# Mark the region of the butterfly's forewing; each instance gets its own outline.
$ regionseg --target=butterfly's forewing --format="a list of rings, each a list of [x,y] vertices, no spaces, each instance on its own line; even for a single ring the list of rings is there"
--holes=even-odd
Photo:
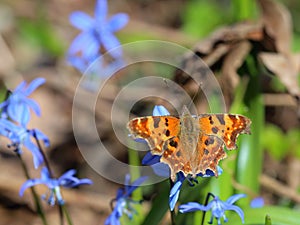
[[[134,138],[141,138],[145,139],[148,143],[151,150],[151,154],[160,155],[164,152],[165,142],[170,139],[178,135],[180,128],[180,122],[179,118],[171,116],[149,116],[145,117],[141,117],[130,120],[127,126]]]
[[[229,149],[236,149],[236,140],[239,134],[244,133],[250,134],[250,128],[251,120],[246,117],[241,115],[227,114],[203,114],[199,116],[199,122],[200,128],[204,134],[211,135],[218,137],[223,140],[225,145]]]

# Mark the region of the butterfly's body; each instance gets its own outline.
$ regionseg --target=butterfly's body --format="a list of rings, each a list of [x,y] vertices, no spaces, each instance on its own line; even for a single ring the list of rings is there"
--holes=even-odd
[[[211,170],[217,176],[217,171],[216,167],[221,159],[225,158],[226,154],[223,148],[224,143],[227,149],[236,149],[235,143],[237,136],[241,133],[250,133],[250,127],[251,121],[246,117],[240,115],[226,114],[202,114],[198,117],[193,117],[185,106],[181,117],[169,116],[149,116],[132,119],[128,124],[128,128],[135,138],[144,138],[148,143],[152,154],[157,155],[161,155],[161,161],[169,165],[171,172],[171,179],[175,181],[177,173],[181,171],[186,175],[190,174],[194,177],[200,173],[205,174],[207,169]]]

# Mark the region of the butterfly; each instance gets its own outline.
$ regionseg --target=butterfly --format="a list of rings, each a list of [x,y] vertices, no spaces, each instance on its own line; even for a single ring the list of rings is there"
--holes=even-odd
[[[224,150],[224,144],[228,150],[237,149],[236,141],[239,134],[250,134],[250,130],[251,120],[243,115],[233,114],[201,114],[198,116],[193,116],[185,105],[184,107],[181,116],[150,116],[134,118],[128,122],[127,127],[134,138],[141,138],[146,140],[150,148],[153,155],[161,155],[160,161],[167,164],[171,171],[171,178],[174,182],[176,178],[176,173],[183,172],[185,176],[190,175],[193,177],[200,173],[205,174],[207,169],[211,170],[217,177],[217,166],[220,160],[226,158],[226,153]]]

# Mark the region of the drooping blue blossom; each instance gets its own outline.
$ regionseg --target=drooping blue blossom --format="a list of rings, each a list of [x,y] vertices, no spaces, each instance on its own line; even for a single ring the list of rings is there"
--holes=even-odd
[[[25,127],[18,125],[15,124],[7,119],[1,118],[0,121],[0,135],[7,137],[11,142],[8,146],[14,149],[18,154],[22,154],[22,151],[24,147],[26,148],[31,152],[33,157],[34,167],[37,168],[42,164],[44,160],[42,155],[38,147],[32,140],[32,139],[36,139],[44,143],[47,148],[50,144],[49,140],[47,136],[37,129],[28,129]]]
[[[89,15],[83,12],[79,11],[73,12],[70,16],[70,20],[71,24],[82,31],[73,41],[69,49],[69,55],[75,55],[81,52],[82,58],[89,59],[100,55],[99,51],[103,46],[106,51],[109,51],[119,46],[120,44],[119,40],[115,37],[114,32],[115,32],[121,29],[127,24],[128,20],[128,15],[124,13],[120,13],[116,14],[109,18],[107,18],[107,0],[97,0],[95,10],[95,18],[93,18]],[[119,47],[118,50],[111,51],[111,55],[115,58],[120,58],[122,55],[122,51]]]
[[[193,178],[184,176],[184,174],[180,172],[178,173],[177,174],[177,178],[175,183],[171,189],[169,197],[169,206],[171,210],[172,211],[173,211],[178,200],[181,188],[184,180],[187,180],[191,186],[193,186],[193,182],[196,182],[197,184],[197,180]],[[215,176],[215,175],[211,170],[207,169],[205,174],[204,175],[201,173],[197,174],[198,177],[211,177]],[[222,168],[219,166],[217,166],[217,169],[218,175],[221,175],[223,172]]]
[[[82,179],[78,179],[78,178],[74,176],[77,172],[73,169],[69,170],[63,174],[63,175],[58,178],[52,178],[50,175],[49,170],[45,167],[43,167],[41,171],[41,178],[27,180],[22,186],[20,189],[19,195],[22,196],[27,188],[41,184],[45,185],[49,188],[50,194],[47,201],[48,203],[49,204],[53,206],[57,200],[59,206],[65,204],[60,191],[60,187],[71,188],[86,184],[90,185],[90,184],[94,183],[91,180],[86,178]]]
[[[127,215],[130,220],[133,216],[136,212],[137,213],[133,206],[134,204],[138,204],[139,202],[132,200],[130,196],[131,196],[132,192],[140,186],[147,178],[148,177],[143,176],[136,180],[131,184],[130,183],[130,176],[128,173],[125,178],[125,187],[123,188],[118,189],[115,201],[115,205],[113,210],[111,214],[108,217],[105,222],[105,225],[120,225],[120,221],[119,220],[123,213]]]
[[[237,194],[228,198],[225,202],[220,200],[217,196],[214,196],[213,200],[211,201],[206,205],[202,205],[196,202],[191,202],[179,206],[179,211],[182,213],[198,211],[207,211],[211,210],[212,215],[209,224],[213,224],[213,220],[215,217],[219,225],[221,225],[221,218],[223,218],[226,223],[228,220],[225,214],[226,210],[232,210],[236,212],[238,214],[244,224],[244,214],[241,208],[235,205],[233,205],[235,202],[241,198],[246,197],[246,195],[244,194]]]
[[[33,100],[27,97],[32,93],[32,92],[45,82],[45,78],[35,78],[31,83],[27,84],[26,81],[21,82],[9,96],[5,101],[0,104],[0,108],[2,109],[2,113],[1,117],[4,118],[8,116],[8,117],[24,126],[26,126],[28,123],[30,119],[30,109],[33,110],[36,115],[40,116],[40,114],[41,114],[39,105]]]

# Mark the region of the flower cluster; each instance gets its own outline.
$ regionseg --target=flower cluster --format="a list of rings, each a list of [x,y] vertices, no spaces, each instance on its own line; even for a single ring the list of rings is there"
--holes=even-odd
[[[132,219],[134,213],[136,213],[136,210],[135,210],[133,205],[139,203],[139,202],[132,200],[131,197],[130,197],[134,190],[138,188],[147,178],[148,177],[141,177],[133,182],[134,183],[130,184],[130,175],[127,174],[125,178],[125,187],[123,188],[118,189],[116,197],[116,199],[114,199],[115,205],[112,211],[112,212],[106,220],[104,225],[120,225],[119,219],[122,217],[123,213],[127,215],[129,219]]]
[[[6,100],[0,104],[1,111],[0,124],[0,135],[9,139],[8,147],[12,148],[20,156],[21,156],[25,148],[31,152],[35,169],[37,169],[44,163],[46,159],[41,148],[41,143],[44,143],[44,147],[49,147],[50,142],[48,137],[38,129],[30,129],[27,127],[30,120],[31,109],[36,115],[41,116],[41,111],[39,105],[34,100],[29,98],[29,95],[45,82],[45,78],[37,78],[28,84],[24,81],[13,91],[9,93]],[[74,176],[76,170],[70,170],[63,174],[60,178],[56,179],[52,177],[48,167],[43,167],[41,170],[41,178],[37,179],[30,179],[25,182],[21,188],[20,193],[21,197],[24,193],[25,189],[40,184],[47,185],[50,191],[50,196],[48,199],[48,203],[52,205],[54,204],[56,198],[60,205],[64,203],[60,191],[60,186],[67,187],[73,187],[85,184],[93,184],[89,179],[79,179]]]
[[[44,167],[43,167],[41,171],[41,178],[27,180],[22,186],[19,193],[20,196],[23,196],[25,190],[30,187],[37,185],[42,184],[46,185],[49,189],[50,191],[50,195],[47,201],[49,204],[53,206],[57,199],[57,201],[59,205],[63,205],[64,201],[60,192],[60,187],[72,188],[80,185],[87,184],[89,185],[93,183],[92,182],[91,180],[86,178],[82,179],[79,179],[74,176],[76,172],[74,169],[69,170],[63,174],[63,175],[56,179],[51,177],[48,168]]]
[[[179,211],[182,213],[198,211],[198,210],[203,211],[207,211],[211,210],[212,214],[211,218],[209,222],[211,224],[213,223],[213,219],[216,218],[218,223],[218,225],[221,225],[221,218],[223,218],[225,222],[229,221],[225,215],[225,211],[228,210],[232,210],[236,212],[240,217],[243,223],[244,223],[244,214],[242,210],[237,206],[233,205],[235,202],[241,198],[246,197],[246,195],[244,194],[237,194],[230,197],[224,202],[220,200],[217,196],[214,196],[214,199],[206,205],[202,205],[196,202],[190,202],[186,204],[183,204],[179,206]]]
[[[97,0],[95,10],[95,17],[93,18],[89,15],[80,11],[73,12],[70,16],[70,21],[72,25],[82,31],[73,41],[69,49],[67,56],[69,63],[81,72],[87,75],[84,87],[91,90],[95,89],[93,82],[100,83],[97,79],[109,77],[117,66],[118,69],[120,65],[123,65],[122,52],[119,41],[114,34],[117,31],[123,28],[128,22],[128,15],[124,13],[119,13],[107,19],[107,0]],[[113,58],[112,62],[107,63],[102,56],[106,51]]]

